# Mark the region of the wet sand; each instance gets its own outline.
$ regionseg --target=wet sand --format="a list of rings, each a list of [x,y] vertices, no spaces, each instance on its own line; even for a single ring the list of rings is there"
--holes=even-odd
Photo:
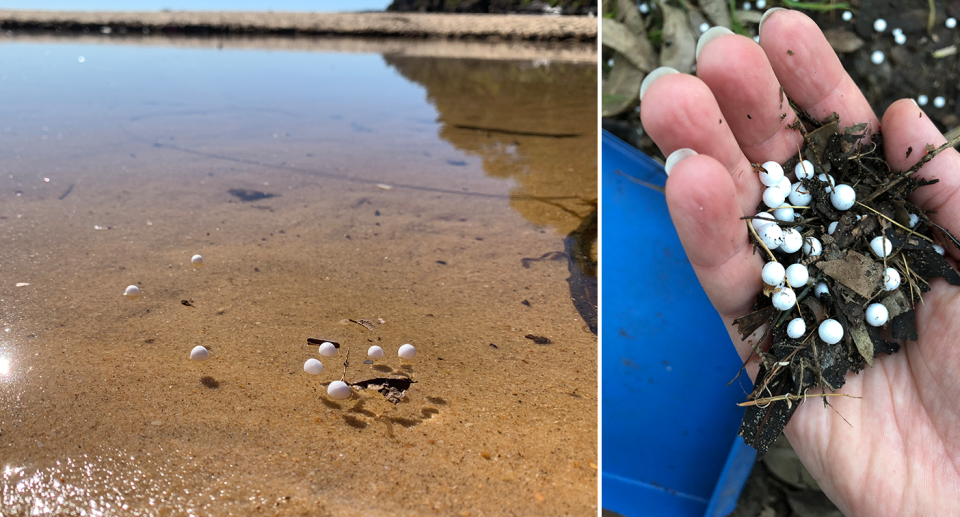
[[[3,134],[0,173],[0,355],[10,360],[10,372],[0,376],[0,501],[15,512],[102,515],[244,514],[365,515],[583,515],[596,513],[597,343],[570,301],[567,264],[562,260],[536,262],[524,269],[520,260],[563,249],[563,238],[590,206],[574,200],[559,208],[517,196],[543,195],[547,185],[578,185],[574,198],[596,199],[596,185],[584,180],[548,180],[549,176],[587,178],[597,173],[582,165],[596,149],[595,107],[571,112],[586,122],[582,136],[559,140],[473,131],[473,142],[442,136],[450,123],[418,129],[393,119],[369,128],[345,120],[322,124],[258,111],[191,111],[189,104],[134,117],[105,110],[100,121],[71,115],[62,139],[21,122]],[[304,339],[315,336],[339,340],[350,353],[347,382],[393,374],[417,381],[396,407],[371,389],[339,402],[326,397],[326,384],[343,376],[343,359],[325,359],[321,376],[304,374],[303,361],[318,354]],[[361,364],[369,344],[382,345],[387,355],[373,365]],[[229,190],[262,191],[276,196],[244,203]],[[417,359],[402,362],[395,353],[403,342],[417,345]],[[189,351],[198,344],[211,349],[210,361],[190,362]],[[459,116],[437,103],[440,119],[474,119],[468,109]],[[145,294],[136,301],[120,295],[128,284],[139,284]],[[439,82],[422,79],[433,98],[446,96]],[[344,318],[386,321],[371,331]],[[505,105],[532,114],[543,109],[515,100]],[[527,334],[548,337],[552,344],[538,346]],[[188,261],[197,252],[206,260],[197,270]],[[569,132],[561,122],[540,129]],[[271,135],[262,126],[291,128]]]

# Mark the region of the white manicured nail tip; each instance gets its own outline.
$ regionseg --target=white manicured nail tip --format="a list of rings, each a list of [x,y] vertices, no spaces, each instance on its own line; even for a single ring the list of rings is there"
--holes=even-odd
[[[712,40],[723,35],[729,34],[733,34],[733,32],[726,28],[721,26],[715,26],[703,32],[697,43],[695,57],[698,59],[703,48]]]
[[[650,72],[642,81],[639,96],[641,101],[650,85],[651,85],[658,79],[666,75],[679,73],[676,69],[669,67],[660,67]]]
[[[675,166],[684,159],[699,154],[695,151],[688,148],[680,148],[671,153],[667,158],[664,167],[666,174],[669,175]]]

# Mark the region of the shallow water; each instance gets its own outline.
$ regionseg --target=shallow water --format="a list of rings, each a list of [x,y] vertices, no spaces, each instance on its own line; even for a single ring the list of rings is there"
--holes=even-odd
[[[100,515],[235,514],[388,515],[580,515],[596,513],[597,339],[571,301],[567,259],[521,262],[564,250],[564,238],[593,210],[596,198],[596,79],[594,66],[378,55],[38,42],[0,38],[0,405],[0,505],[13,513]],[[345,375],[347,382],[388,375],[409,376],[416,381],[398,406],[370,389],[341,402],[326,398],[326,384]],[[351,358],[322,359],[326,369],[317,377],[303,373],[303,362],[318,353],[306,337],[336,339]],[[387,354],[375,364],[363,364],[366,348],[376,342]],[[402,362],[395,353],[403,342],[417,345],[415,360]],[[210,361],[191,362],[188,352],[198,344],[211,349]],[[135,301],[120,295],[128,284],[138,284],[145,294]],[[384,320],[373,331],[344,319]],[[204,255],[203,268],[191,267],[192,254]],[[537,345],[527,334],[550,338],[551,344]]]

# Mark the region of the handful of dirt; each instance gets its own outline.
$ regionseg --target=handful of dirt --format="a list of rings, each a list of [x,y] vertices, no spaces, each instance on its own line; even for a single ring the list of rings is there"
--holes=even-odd
[[[914,189],[937,182],[915,178],[916,171],[950,144],[935,148],[928,144],[925,156],[906,172],[896,172],[886,163],[881,133],[867,134],[866,123],[840,130],[838,116],[823,122],[807,120],[815,129],[805,135],[805,147],[782,168],[799,173],[796,181],[782,180],[790,191],[787,202],[775,207],[777,193],[766,196],[757,216],[746,218],[756,249],[769,260],[764,270],[765,287],[749,313],[734,321],[743,340],[766,326],[753,348],[761,363],[753,392],[749,396],[739,434],[763,456],[785,427],[799,404],[810,397],[820,398],[826,403],[844,383],[848,371],[859,373],[879,355],[896,353],[900,347],[896,340],[917,340],[914,308],[934,277],[941,277],[953,285],[960,285],[960,276],[944,258],[944,245],[960,246],[954,235],[932,222],[924,212],[905,199]],[[755,166],[767,186],[776,182],[763,166]],[[766,352],[758,347],[770,337],[771,346]],[[795,129],[804,130],[798,121]]]

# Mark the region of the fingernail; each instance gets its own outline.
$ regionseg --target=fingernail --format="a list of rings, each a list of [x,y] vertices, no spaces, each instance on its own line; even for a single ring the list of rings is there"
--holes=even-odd
[[[664,168],[668,176],[673,168],[675,166],[681,161],[686,158],[697,155],[698,153],[691,149],[687,148],[680,148],[671,153],[667,158],[665,163]]]
[[[768,9],[763,15],[758,26],[758,36],[761,32],[762,26],[765,20],[767,20],[770,15],[776,11],[787,10],[781,7],[773,7],[775,8]]]
[[[699,55],[703,48],[712,40],[719,36],[727,34],[734,34],[731,30],[721,26],[716,26],[709,29],[701,35],[697,43],[696,51],[695,55],[696,59],[699,59]]]
[[[679,73],[676,69],[669,67],[659,67],[650,72],[643,80],[641,84],[639,96],[641,101],[642,101],[645,92],[650,85],[659,78],[670,74]]]
[[[917,102],[914,98],[909,98],[909,100],[915,104],[915,106],[919,108],[919,104]]]

